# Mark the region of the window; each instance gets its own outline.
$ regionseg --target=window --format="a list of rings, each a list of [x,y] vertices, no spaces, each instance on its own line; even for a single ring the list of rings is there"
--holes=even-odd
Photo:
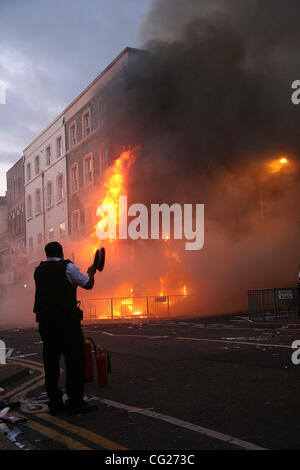
[[[76,126],[74,123],[70,128],[70,146],[72,147],[76,145]]]
[[[48,238],[49,240],[53,240],[54,238],[54,229],[55,228],[51,227],[48,232]]]
[[[43,241],[43,237],[42,233],[38,233],[37,236],[37,245],[39,246],[41,245]]]
[[[64,238],[66,234],[66,226],[65,222],[63,222],[59,224],[60,238]]]
[[[78,165],[76,162],[71,168],[71,192],[72,194],[77,192],[78,190]]]
[[[27,208],[26,206],[27,214],[27,219],[30,219],[32,216],[32,199],[31,195],[28,195],[27,198]]]
[[[108,149],[107,148],[102,151],[102,167],[104,171],[109,165],[108,153]]]
[[[41,213],[41,190],[39,189],[38,188],[35,192],[35,215],[37,215]]]
[[[52,182],[48,182],[46,188],[46,200],[47,208],[50,208],[53,204],[52,186]]]
[[[87,111],[83,116],[83,136],[85,137],[89,135],[91,131],[91,124],[90,111]]]
[[[59,137],[58,137],[56,142],[57,146],[57,158],[61,157],[62,155],[62,140],[61,136]]]
[[[51,148],[52,147],[48,146],[46,148],[46,166],[49,166],[51,163]]]
[[[84,160],[84,180],[85,186],[92,184],[93,172],[93,167],[92,156],[90,153]]]
[[[27,163],[26,168],[26,178],[27,182],[31,180],[31,164],[29,163]]]
[[[80,211],[78,210],[76,210],[72,212],[72,230],[73,232],[77,232],[79,231],[80,221]]]
[[[35,175],[38,175],[40,171],[40,163],[39,156],[36,156],[35,159]]]
[[[58,175],[56,180],[57,186],[57,202],[59,202],[63,200],[63,175],[61,174],[59,175]]]

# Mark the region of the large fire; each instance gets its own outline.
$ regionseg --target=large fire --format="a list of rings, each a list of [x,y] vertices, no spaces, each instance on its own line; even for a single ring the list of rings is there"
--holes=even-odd
[[[176,295],[170,295],[172,283],[168,275],[168,268],[176,266],[181,262],[180,257],[168,236],[164,240],[156,243],[155,252],[151,257],[156,256],[159,260],[158,264],[161,268],[161,273],[158,279],[159,283],[148,273],[148,279],[141,279],[141,284],[137,289],[136,280],[139,276],[131,271],[132,277],[124,270],[124,276],[120,286],[116,286],[113,293],[109,289],[109,297],[101,282],[100,295],[92,299],[83,295],[82,300],[86,318],[138,318],[144,318],[155,312],[155,316],[169,315],[172,308],[177,306],[179,297],[187,302],[187,287],[184,281],[177,283],[176,290]],[[121,218],[123,208],[119,206],[119,197],[127,195],[127,180],[129,170],[136,157],[136,149],[123,151],[120,155],[106,171],[101,193],[95,206],[95,210],[98,220],[95,224],[88,241],[86,240],[80,251],[80,258],[87,259],[91,257],[91,253],[102,246],[106,246],[107,256],[107,267],[103,270],[107,273],[112,266],[117,267],[126,260],[132,269],[139,264],[138,258],[135,254],[135,247],[123,245],[118,240],[118,236],[111,239],[106,231],[109,224],[109,216],[103,212],[103,206],[111,206]],[[106,232],[107,236],[105,240],[98,235]],[[117,223],[116,229],[118,234],[119,219],[116,219]]]
[[[119,197],[126,194],[126,176],[135,158],[134,150],[128,150],[122,152],[119,158],[115,160],[114,164],[107,170],[104,186],[105,194],[100,203],[97,209],[97,216],[101,217],[95,228],[95,234],[99,237],[99,233],[104,231],[107,224],[109,225],[109,221],[107,217],[103,217],[102,207],[107,206],[111,206],[116,214],[118,214],[123,211],[119,206]],[[114,241],[115,238],[107,237],[110,243]]]

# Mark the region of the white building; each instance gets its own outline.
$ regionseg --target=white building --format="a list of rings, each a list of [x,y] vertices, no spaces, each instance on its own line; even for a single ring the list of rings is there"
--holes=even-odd
[[[67,184],[64,120],[63,114],[61,114],[32,142],[28,145],[24,151],[25,193],[26,219],[26,243],[29,263],[38,261],[44,254],[43,249],[46,243],[53,240],[65,239],[68,229]]]

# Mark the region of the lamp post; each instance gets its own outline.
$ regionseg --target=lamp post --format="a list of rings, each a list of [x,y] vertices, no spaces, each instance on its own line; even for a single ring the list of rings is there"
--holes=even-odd
[[[271,164],[271,171],[272,173],[276,173],[282,170],[289,162],[289,160],[284,156],[272,161]],[[261,219],[263,227],[265,226],[265,208],[264,210],[265,205],[263,192],[262,181],[259,181],[259,197],[260,209]]]

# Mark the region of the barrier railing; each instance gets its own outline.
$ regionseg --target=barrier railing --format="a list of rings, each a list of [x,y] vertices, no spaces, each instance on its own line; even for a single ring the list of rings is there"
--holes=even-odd
[[[172,316],[184,316],[184,315],[197,312],[197,296],[189,295],[168,295],[166,296],[150,296],[107,298],[103,298],[81,299],[81,308],[84,313],[84,320],[90,320],[113,319],[111,320],[122,319],[157,318]]]
[[[250,318],[274,318],[285,316],[299,316],[299,289],[295,286],[290,288],[280,288],[258,289],[248,290],[248,312]]]

